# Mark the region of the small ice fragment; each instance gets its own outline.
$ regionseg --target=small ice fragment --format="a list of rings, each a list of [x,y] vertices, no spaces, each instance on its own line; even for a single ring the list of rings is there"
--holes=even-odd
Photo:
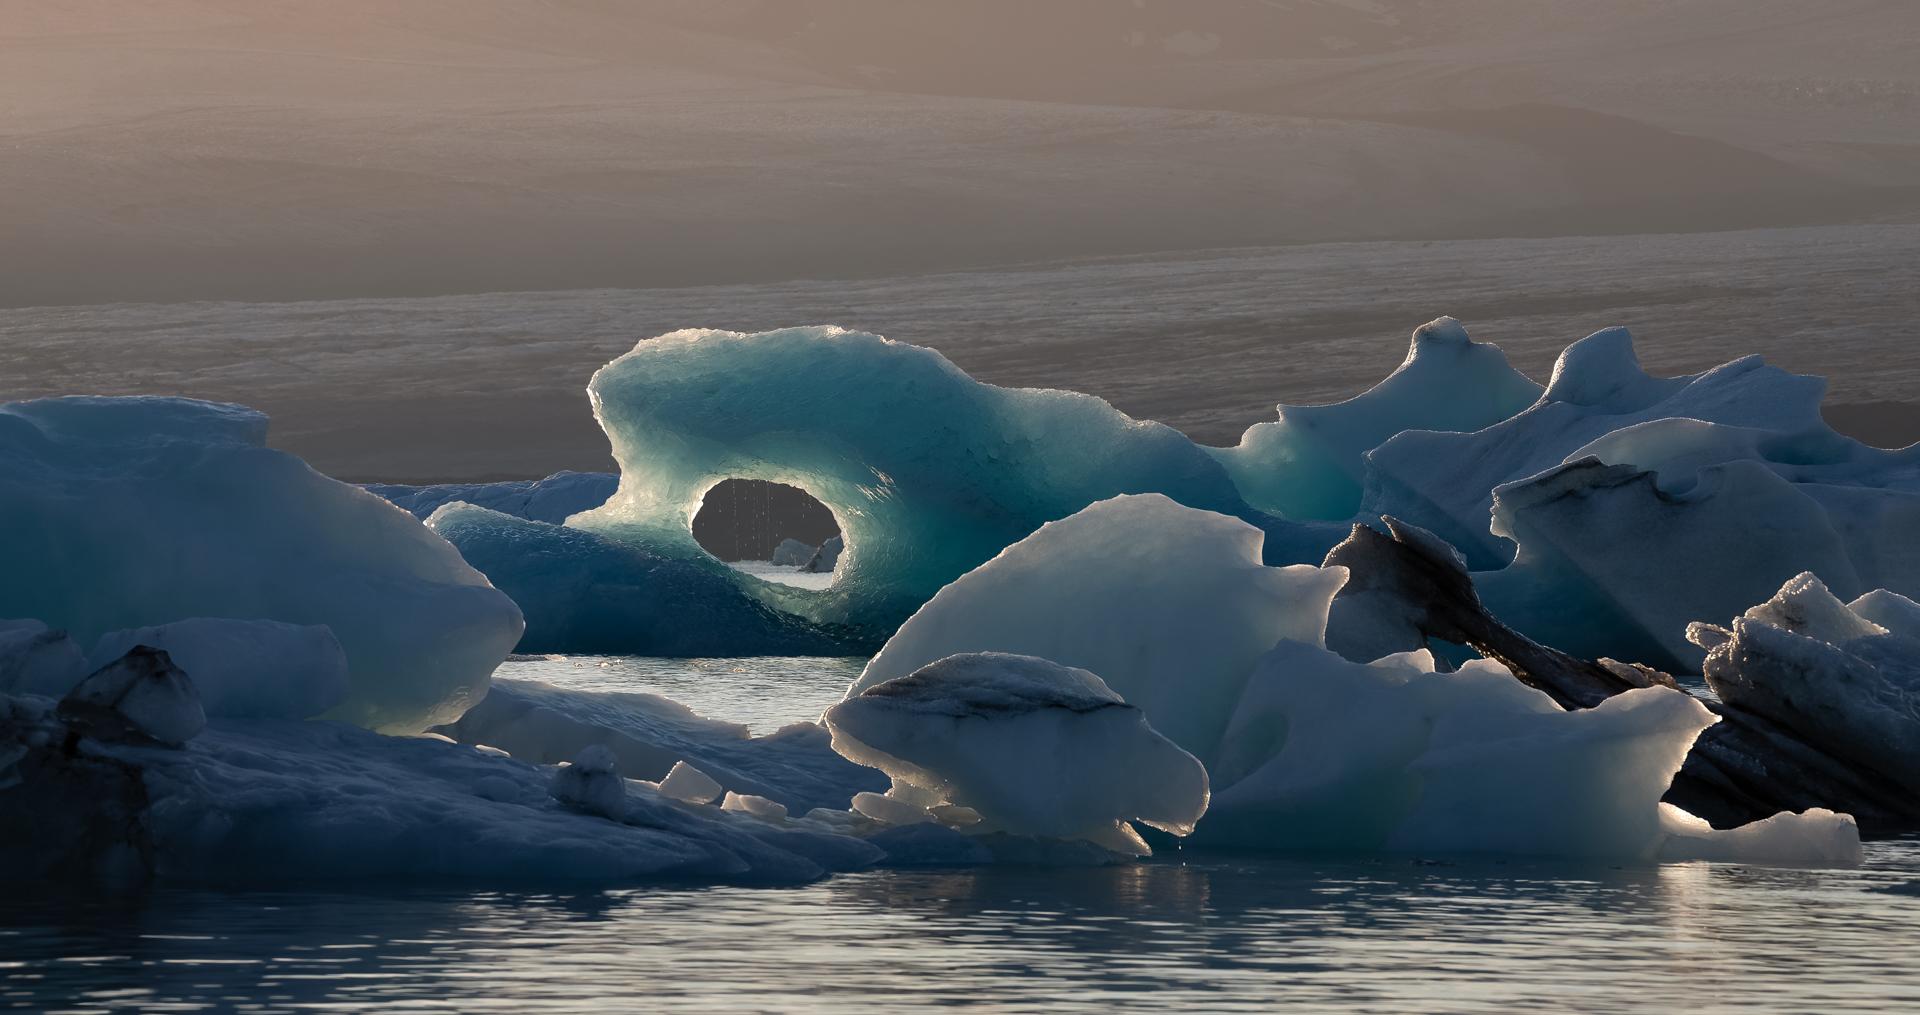
[[[581,811],[617,820],[624,814],[626,787],[617,770],[617,762],[612,752],[602,745],[592,745],[580,751],[571,764],[562,765],[556,771],[550,785],[550,794],[563,804]]]
[[[684,761],[677,761],[660,784],[660,791],[668,797],[694,804],[709,804],[722,795],[723,787],[708,775]]]
[[[764,797],[747,794],[738,794],[730,791],[725,794],[722,805],[723,810],[741,812],[758,819],[768,821],[781,821],[787,817],[787,808],[782,804]]]

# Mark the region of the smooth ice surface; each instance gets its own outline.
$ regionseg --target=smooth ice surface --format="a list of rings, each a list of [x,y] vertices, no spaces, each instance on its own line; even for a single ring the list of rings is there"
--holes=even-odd
[[[885,788],[887,779],[833,753],[826,730],[810,722],[795,722],[771,734],[755,737],[741,724],[702,717],[682,704],[655,694],[571,690],[531,681],[496,678],[488,697],[457,721],[438,730],[460,742],[499,748],[524,761],[548,764],[569,760],[587,747],[604,746],[628,778],[657,781],[669,778],[682,761],[716,782],[721,789],[773,799],[801,813],[815,807],[845,809],[855,792]]]
[[[456,716],[482,694],[489,674],[521,635],[520,612],[447,544],[403,512],[367,492],[322,476],[291,455],[264,447],[267,417],[243,407],[182,399],[71,397],[0,405],[0,529],[16,536],[0,542],[0,573],[34,578],[0,583],[0,616],[40,619],[87,644],[106,632],[202,617],[273,620],[331,627],[350,661],[351,692],[335,715],[381,729],[414,730]]]
[[[1510,418],[1473,433],[1408,432],[1393,437],[1371,452],[1363,512],[1392,515],[1431,530],[1460,548],[1477,570],[1502,566],[1512,558],[1513,546],[1489,530],[1495,488],[1557,467],[1573,453],[1607,433],[1650,420],[1681,417],[1728,424],[1803,431],[1820,425],[1819,402],[1826,384],[1820,379],[1789,374],[1750,356],[1694,376],[1657,378],[1641,370],[1627,329],[1611,327],[1572,344],[1561,355],[1540,401]]]
[[[1852,820],[1826,812],[1776,816],[1759,825],[1717,833],[1659,801],[1699,732],[1718,720],[1700,702],[1676,690],[1649,687],[1622,693],[1591,709],[1564,711],[1543,693],[1521,684],[1495,662],[1474,660],[1455,673],[1434,673],[1432,657],[1423,650],[1359,665],[1313,645],[1287,641],[1261,660],[1233,717],[1214,768],[1214,803],[1195,838],[1212,844],[1323,850],[1510,854],[1635,861],[1709,857],[1759,863],[1840,864],[1859,862],[1859,836]]]
[[[856,642],[772,605],[805,593],[746,578],[696,547],[688,554],[652,541],[615,539],[576,527],[523,519],[461,502],[441,506],[427,521],[428,527],[457,546],[461,554],[523,609],[527,629],[517,649],[525,653],[559,652],[663,656],[846,655]]]
[[[89,669],[98,668],[140,644],[164,650],[190,677],[209,716],[222,717],[303,719],[328,711],[347,697],[350,688],[349,665],[345,652],[329,628],[316,625],[295,625],[274,621],[195,618],[158,626],[108,632],[97,641],[86,659]]]
[[[708,488],[727,478],[759,479],[802,488],[834,512],[846,540],[833,585],[823,593],[790,595],[783,606],[817,622],[848,623],[880,639],[943,586],[1039,527],[1116,494],[1157,491],[1185,504],[1249,519],[1284,536],[1268,540],[1268,556],[1282,560],[1316,559],[1339,533],[1292,526],[1252,508],[1213,455],[1168,426],[1128,418],[1100,399],[1072,392],[1001,388],[976,382],[934,351],[828,326],[751,334],[685,330],[645,341],[595,374],[588,391],[621,468],[621,488],[606,505],[570,519],[571,526],[680,560],[702,558],[688,525]],[[487,564],[480,565],[506,587],[512,583]]]
[[[1262,564],[1262,531],[1238,519],[1187,507],[1155,493],[1104,500],[1064,520],[1050,523],[948,586],[917,612],[871,661],[849,691],[850,696],[959,652],[1000,652],[1034,656],[1097,673],[1113,691],[1145,712],[1156,730],[1204,761],[1211,756],[1254,663],[1283,637],[1319,642],[1324,634],[1330,600],[1346,578],[1344,569],[1306,566],[1269,567]]]
[[[462,502],[521,518],[557,524],[574,514],[603,504],[617,486],[617,477],[611,474],[561,471],[537,480],[504,481],[491,483],[441,484],[418,486],[398,484],[365,484],[365,488],[424,520],[445,503]]]
[[[1121,852],[1144,854],[1151,852],[1127,823],[1135,819],[1178,835],[1189,834],[1208,806],[1207,773],[1198,760],[1152,729],[1141,710],[1126,703],[1093,673],[1027,656],[981,653],[950,656],[905,676],[874,685],[829,709],[825,717],[836,751],[930,794],[932,804],[949,803],[978,813],[981,829],[1060,839],[1085,839]]]
[[[1463,326],[1452,318],[1440,318],[1415,331],[1404,363],[1362,395],[1331,405],[1279,406],[1279,420],[1252,426],[1236,448],[1215,450],[1246,498],[1258,508],[1293,519],[1344,520],[1360,509],[1368,451],[1406,430],[1472,432],[1506,419],[1533,404],[1543,388],[1510,365],[1499,347],[1472,341]]]

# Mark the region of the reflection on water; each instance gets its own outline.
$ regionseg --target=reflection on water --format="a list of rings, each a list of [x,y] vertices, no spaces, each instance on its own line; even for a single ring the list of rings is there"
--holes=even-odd
[[[842,1010],[934,1004],[1098,1012],[1126,1009],[1269,1010],[1277,1004],[1356,1011],[1909,1010],[1919,1002],[1920,899],[1883,890],[1920,874],[1920,849],[1900,843],[1875,845],[1863,871],[1817,872],[1697,864],[1646,869],[1195,857],[1113,868],[866,872],[799,889],[626,890],[572,895],[415,890],[233,894],[169,890],[135,903],[0,900],[0,979],[6,1003],[22,1008],[126,1006],[153,1009],[334,1006],[385,1011],[454,1007],[464,1011]]]

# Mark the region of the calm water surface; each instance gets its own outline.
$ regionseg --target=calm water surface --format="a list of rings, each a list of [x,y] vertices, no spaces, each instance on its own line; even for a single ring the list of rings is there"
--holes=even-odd
[[[1802,871],[1705,864],[1637,868],[1512,862],[1252,857],[1186,853],[1116,868],[872,871],[795,889],[650,888],[572,893],[393,885],[242,893],[168,889],[122,901],[20,895],[0,899],[0,1006],[23,1010],[293,1010],[535,1012],[588,1011],[886,1011],[928,1006],[1087,1012],[1160,1009],[1189,1011],[1322,1010],[1406,1013],[1488,1011],[1920,1011],[1920,842],[1873,843],[1859,871]],[[767,727],[817,712],[857,671],[860,661],[682,661],[573,659],[511,663],[515,676],[674,693],[707,713]],[[773,716],[764,696],[798,670],[795,714]]]

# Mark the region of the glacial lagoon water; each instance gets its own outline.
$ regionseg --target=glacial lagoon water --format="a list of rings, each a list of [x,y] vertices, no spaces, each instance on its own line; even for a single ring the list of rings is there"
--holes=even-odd
[[[924,1006],[1081,1012],[1124,1010],[1430,1012],[1911,1011],[1920,1006],[1920,841],[1870,843],[1864,867],[1842,872],[1704,864],[1629,867],[1434,857],[1349,858],[1248,856],[1172,851],[1146,863],[1104,868],[869,871],[792,889],[654,887],[574,892],[539,886],[376,885],[241,892],[168,888],[134,898],[90,899],[27,892],[0,898],[0,1009],[42,1011],[819,1011],[889,1011]],[[576,686],[657,691],[762,731],[819,713],[858,671],[860,660],[667,660],[544,658],[511,661],[502,674]]]

